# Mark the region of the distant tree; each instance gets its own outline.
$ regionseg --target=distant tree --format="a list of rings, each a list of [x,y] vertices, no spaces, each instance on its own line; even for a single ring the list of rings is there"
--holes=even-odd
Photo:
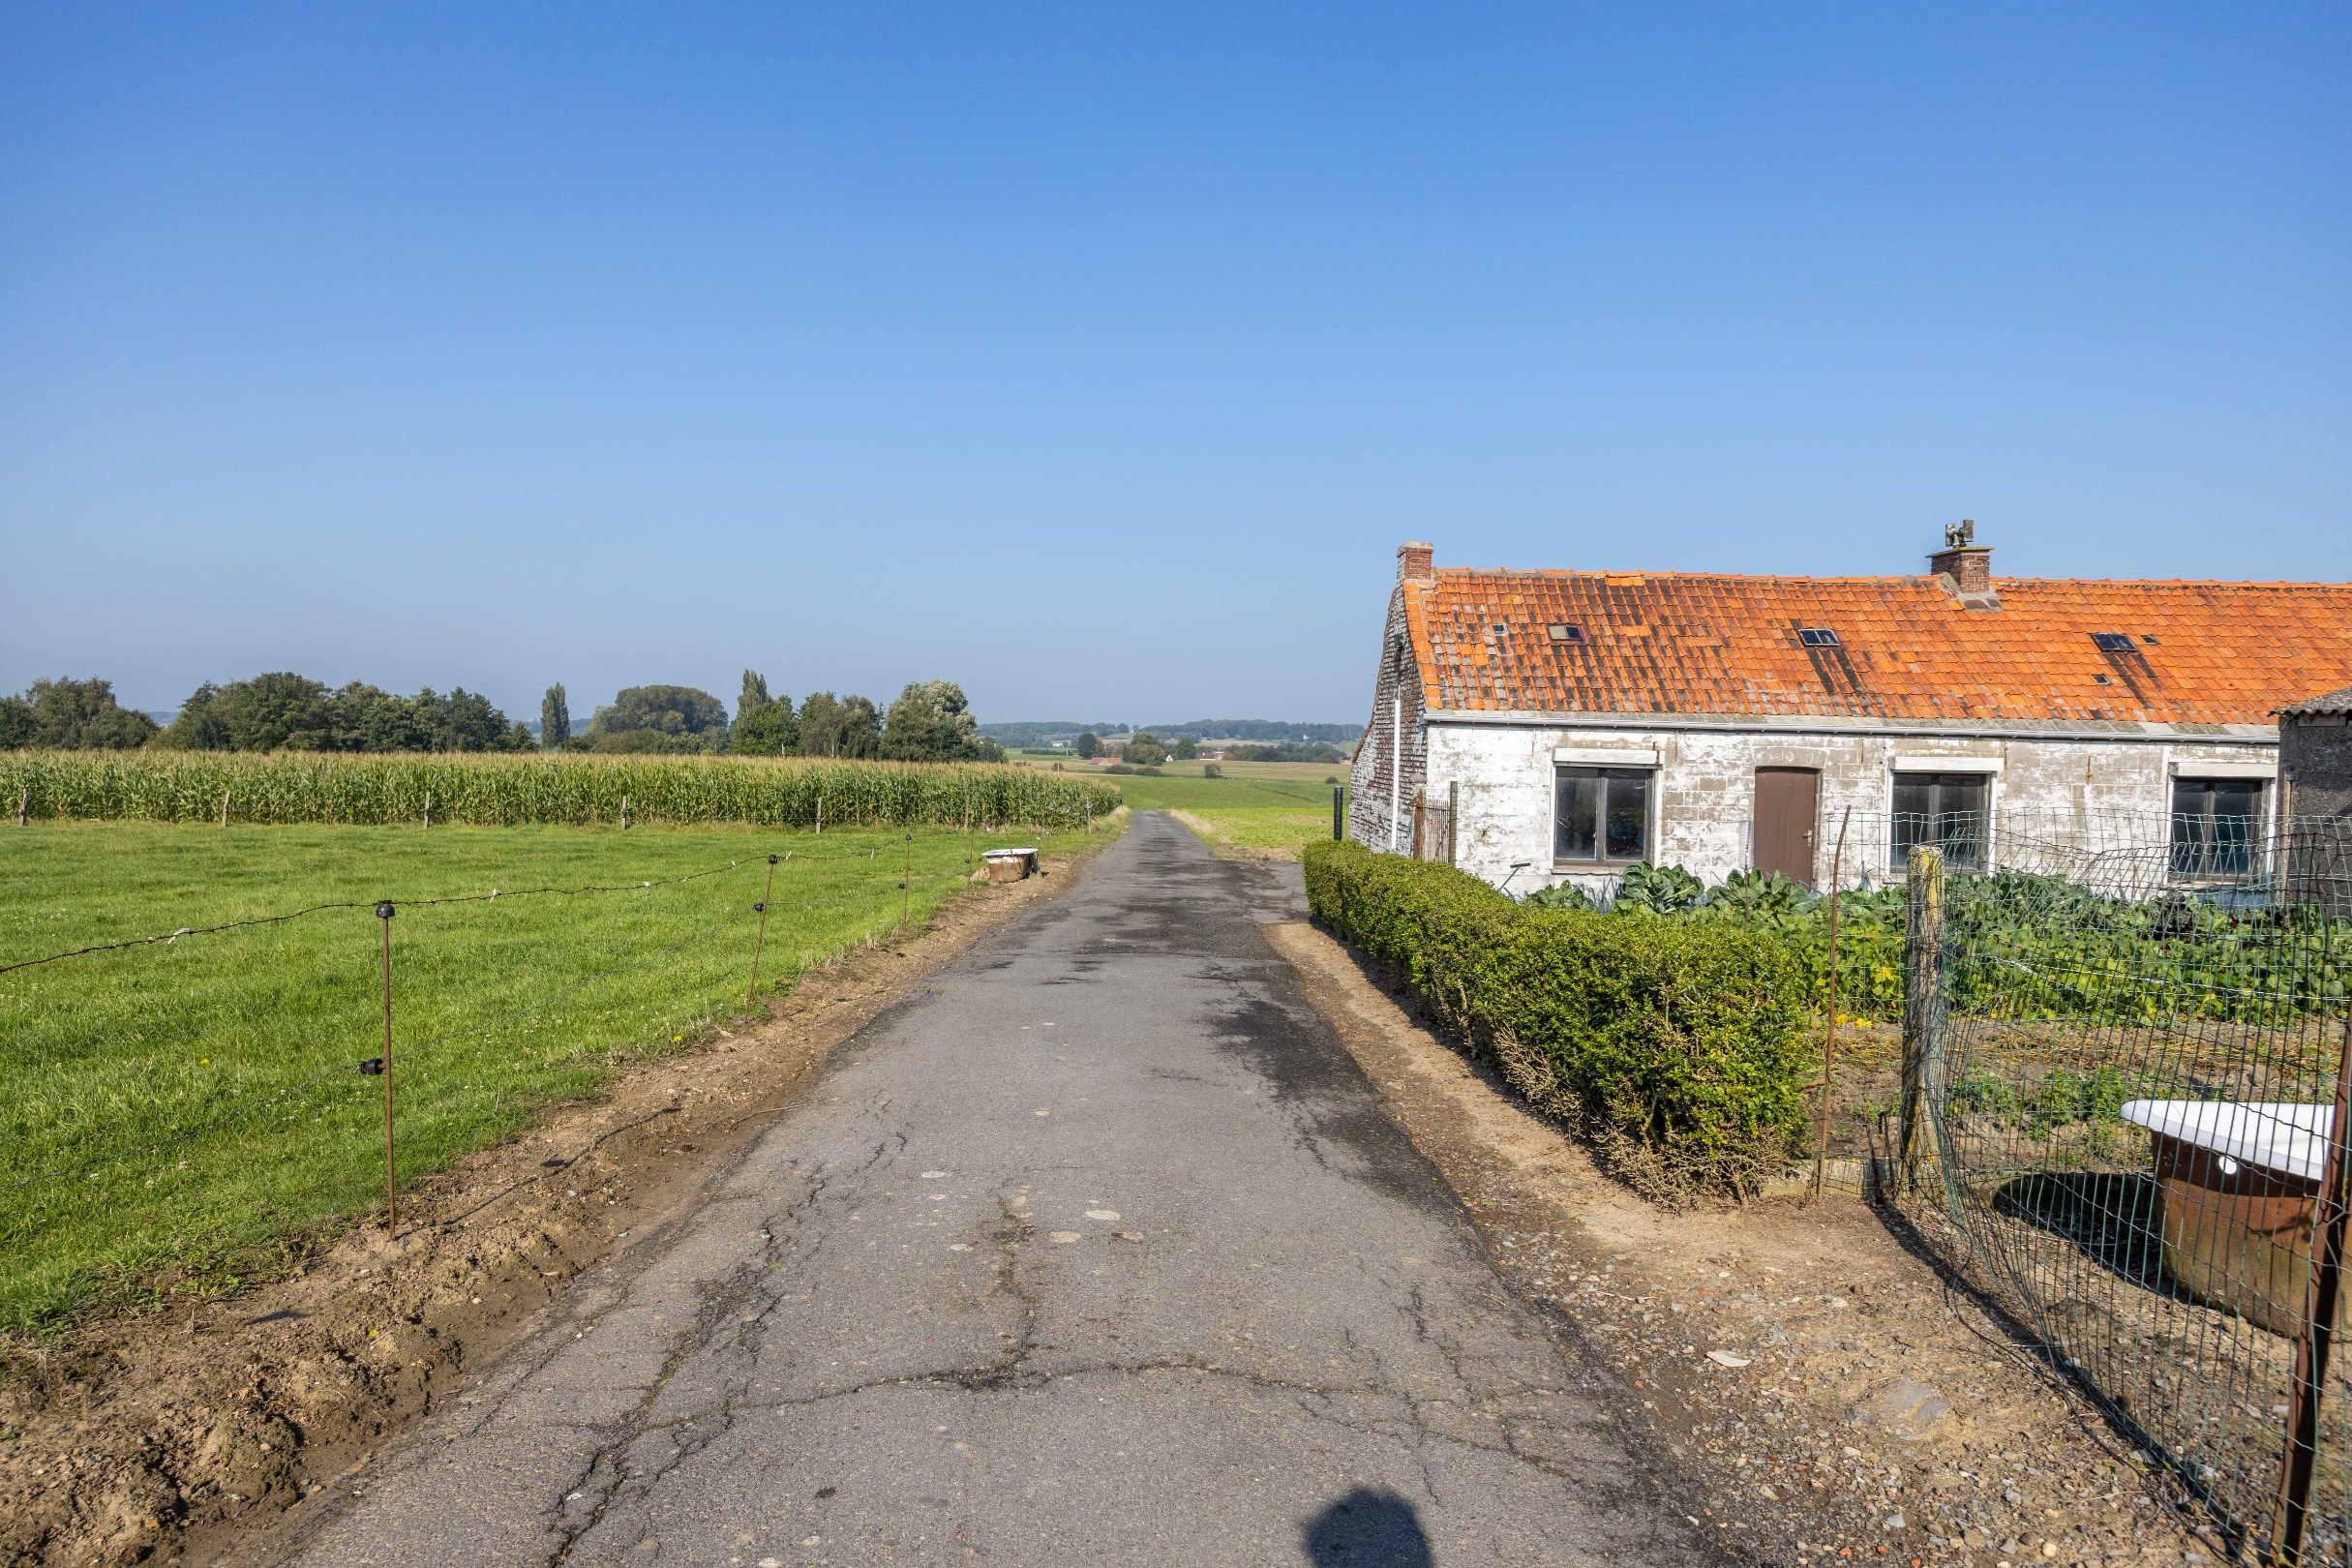
[[[273,672],[214,688],[202,688],[184,705],[175,729],[186,719],[219,737],[218,745],[240,751],[332,749],[336,738],[324,684],[289,672]],[[218,720],[217,730],[206,721]]]
[[[543,697],[539,742],[545,749],[561,750],[570,739],[571,731],[565,688],[559,682],[550,686]]]
[[[23,697],[0,695],[0,750],[17,749],[29,744],[33,731],[33,713],[31,706]]]
[[[880,715],[873,702],[856,694],[842,699],[829,692],[812,693],[801,706],[799,717],[799,750],[802,755],[835,758],[871,758],[879,755],[881,737]]]
[[[1101,749],[1101,738],[1091,730],[1078,734],[1073,743],[1074,754],[1083,759],[1092,759],[1099,755]]]
[[[1191,761],[1196,759],[1199,751],[1199,743],[1197,738],[1188,735],[1176,739],[1171,748],[1171,755],[1176,761]]]
[[[325,702],[330,743],[319,749],[377,753],[455,749],[435,746],[426,702],[436,700],[429,688],[415,700],[395,695],[362,682],[351,682],[327,695]]]
[[[288,750],[380,753],[409,751],[505,751],[528,749],[535,743],[525,727],[512,721],[485,698],[457,687],[445,696],[427,688],[408,698],[356,680],[330,692],[320,682],[281,671],[219,686],[206,682],[189,697],[170,726],[157,736],[157,744],[183,749]]]
[[[980,734],[961,686],[950,680],[911,682],[889,709],[881,743],[881,753],[885,758],[913,761],[994,761],[1003,759],[1002,746]]]
[[[661,749],[716,750],[724,746],[728,730],[727,710],[717,698],[697,688],[664,684],[625,688],[618,693],[612,705],[595,709],[587,736],[594,749],[616,749],[611,743],[618,737],[645,732],[689,742],[685,747]]]
[[[746,669],[729,741],[729,750],[741,754],[777,755],[797,750],[799,725],[790,697],[770,698],[764,676]]]
[[[9,699],[10,712],[0,716],[0,743],[62,749],[131,749],[145,745],[157,733],[157,726],[146,714],[119,707],[108,681],[96,678],[80,680],[62,678],[35,680],[20,697]],[[11,742],[5,737],[19,732],[24,739]]]
[[[427,687],[410,700],[418,726],[425,738],[425,749],[436,751],[499,751],[528,749],[532,744],[528,730],[510,720],[485,697],[459,687],[440,697]]]
[[[1156,766],[1167,760],[1168,750],[1156,736],[1148,731],[1140,731],[1133,734],[1125,744],[1121,753],[1122,760],[1131,766],[1143,767]]]

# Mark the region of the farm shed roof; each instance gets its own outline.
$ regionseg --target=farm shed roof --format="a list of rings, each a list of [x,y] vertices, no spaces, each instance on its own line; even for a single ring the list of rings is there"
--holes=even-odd
[[[1423,545],[1400,580],[1406,627],[1431,710],[1677,715],[1768,715],[2035,724],[2257,725],[2306,694],[2352,682],[2352,584],[2315,584],[1994,579],[1990,595],[1962,596],[1949,577],[1791,578],[1724,575],[1432,569]]]
[[[2279,709],[2280,714],[2288,716],[2352,715],[2352,686],[2347,688],[2288,705]]]

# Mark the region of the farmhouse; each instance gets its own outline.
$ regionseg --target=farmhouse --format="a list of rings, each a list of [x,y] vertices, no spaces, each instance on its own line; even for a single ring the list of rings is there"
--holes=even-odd
[[[1884,883],[1917,842],[1937,843],[1959,864],[1986,864],[2006,835],[2104,833],[2157,844],[2158,871],[2186,877],[2246,875],[2277,820],[2280,707],[2352,681],[2352,585],[1997,579],[1971,524],[1960,524],[1919,576],[1819,579],[1652,573],[1437,569],[1428,543],[1402,545],[1377,664],[1373,711],[1353,766],[1349,835],[1374,848],[1450,860],[1517,893],[1566,881],[1605,897],[1632,862],[1676,863],[1710,881],[1752,867],[1824,887],[1837,856],[1847,885]]]

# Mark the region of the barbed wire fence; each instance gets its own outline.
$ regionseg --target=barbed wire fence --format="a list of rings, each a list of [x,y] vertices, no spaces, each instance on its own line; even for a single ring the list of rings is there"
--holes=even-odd
[[[789,900],[797,867],[826,864],[832,892],[844,864],[853,867],[853,885],[898,892],[897,909],[863,940],[887,940],[913,927],[917,885],[968,882],[972,869],[918,870],[912,831],[861,848],[793,849],[740,856],[687,872],[634,881],[550,885],[412,898],[348,899],[60,950],[0,964],[0,983],[93,960],[138,962],[140,952],[186,954],[195,947],[259,928],[349,921],[352,948],[365,946],[377,984],[366,1028],[345,1018],[336,1042],[310,1040],[304,1054],[319,1065],[286,1078],[268,1061],[257,1065],[264,1081],[241,1092],[207,1095],[206,1113],[156,1135],[45,1166],[0,1183],[0,1261],[75,1211],[121,1196],[103,1184],[182,1169],[196,1150],[233,1146],[240,1156],[267,1160],[271,1141],[321,1121],[351,1122],[357,1090],[384,1104],[383,1224],[398,1235],[402,1183],[414,1174],[402,1161],[398,1134],[410,1120],[438,1113],[437,1101],[467,1093],[469,1086],[418,1077],[460,1041],[489,1042],[611,982],[667,965],[690,964],[679,998],[705,1004],[724,986],[745,1014],[758,1012],[764,963],[773,990],[797,984],[802,953],[779,961],[769,952],[769,920],[781,884]],[[508,1006],[428,1024],[421,1037],[408,1033],[417,1009],[401,978],[425,933],[410,937],[402,923],[418,916],[464,909],[478,921],[491,911],[558,900],[646,897],[684,890],[708,913],[683,931],[539,985]],[[126,978],[121,993],[134,998],[151,982]],[[249,954],[223,951],[222,964],[251,962]],[[665,923],[699,911],[662,910]],[[353,1160],[371,1159],[362,1144],[350,1150]]]
[[[2352,824],[2271,825],[2119,816],[2049,820],[1856,822],[1863,864],[1885,867],[1879,887],[1853,894],[1873,916],[1899,899],[1893,943],[1865,932],[1867,963],[1900,963],[1900,1020],[1824,1085],[1841,1141],[1869,1190],[1921,1220],[1919,1232],[2185,1486],[2192,1504],[2244,1561],[2352,1564],[2352,1368],[2335,1353],[2352,1203],[2347,1097],[2352,1097]]]

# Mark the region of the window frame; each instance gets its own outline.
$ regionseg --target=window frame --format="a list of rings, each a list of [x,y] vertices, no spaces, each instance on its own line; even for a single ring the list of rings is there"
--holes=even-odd
[[[1922,843],[1942,850],[1947,868],[1975,872],[1989,871],[1992,861],[1998,774],[1990,771],[1915,768],[1893,769],[1889,784],[1888,847],[1890,871],[1900,873],[1907,869],[1911,848]],[[1972,815],[1981,818],[1974,856],[1965,859],[1955,856],[1949,847],[1955,840],[1949,833],[1934,830],[1945,821]],[[1921,813],[1905,813],[1895,805],[1906,781],[1924,782],[1930,791],[1928,811]],[[1954,812],[1941,809],[1943,791],[1966,787],[1978,792],[1982,808],[1976,812]],[[1908,816],[1924,816],[1929,832],[1904,841],[1904,819]]]
[[[1650,859],[1657,834],[1660,769],[1655,765],[1554,762],[1552,770],[1550,825],[1553,870],[1619,870]],[[1596,800],[1593,828],[1594,857],[1572,857],[1561,854],[1561,784],[1571,775],[1595,776],[1603,786]],[[1638,853],[1627,858],[1609,855],[1607,826],[1610,808],[1608,783],[1620,774],[1622,783],[1639,779],[1643,786],[1642,841]]]
[[[2206,774],[2184,770],[2169,777],[2166,880],[2187,884],[2242,882],[2264,875],[2268,860],[2267,833],[2273,783],[2269,778]],[[2213,809],[2216,793],[2221,787],[2246,790],[2252,795],[2251,809],[2243,820],[2248,825],[2246,834],[2237,849],[2242,863],[2228,865],[2217,864],[2212,825],[2223,820]],[[2207,835],[2201,847],[2184,843],[2182,824],[2193,818],[2207,824]],[[2181,810],[2181,794],[2185,788],[2202,791],[2205,810],[2187,814]],[[2197,849],[2204,859],[2184,864],[2184,849]]]

